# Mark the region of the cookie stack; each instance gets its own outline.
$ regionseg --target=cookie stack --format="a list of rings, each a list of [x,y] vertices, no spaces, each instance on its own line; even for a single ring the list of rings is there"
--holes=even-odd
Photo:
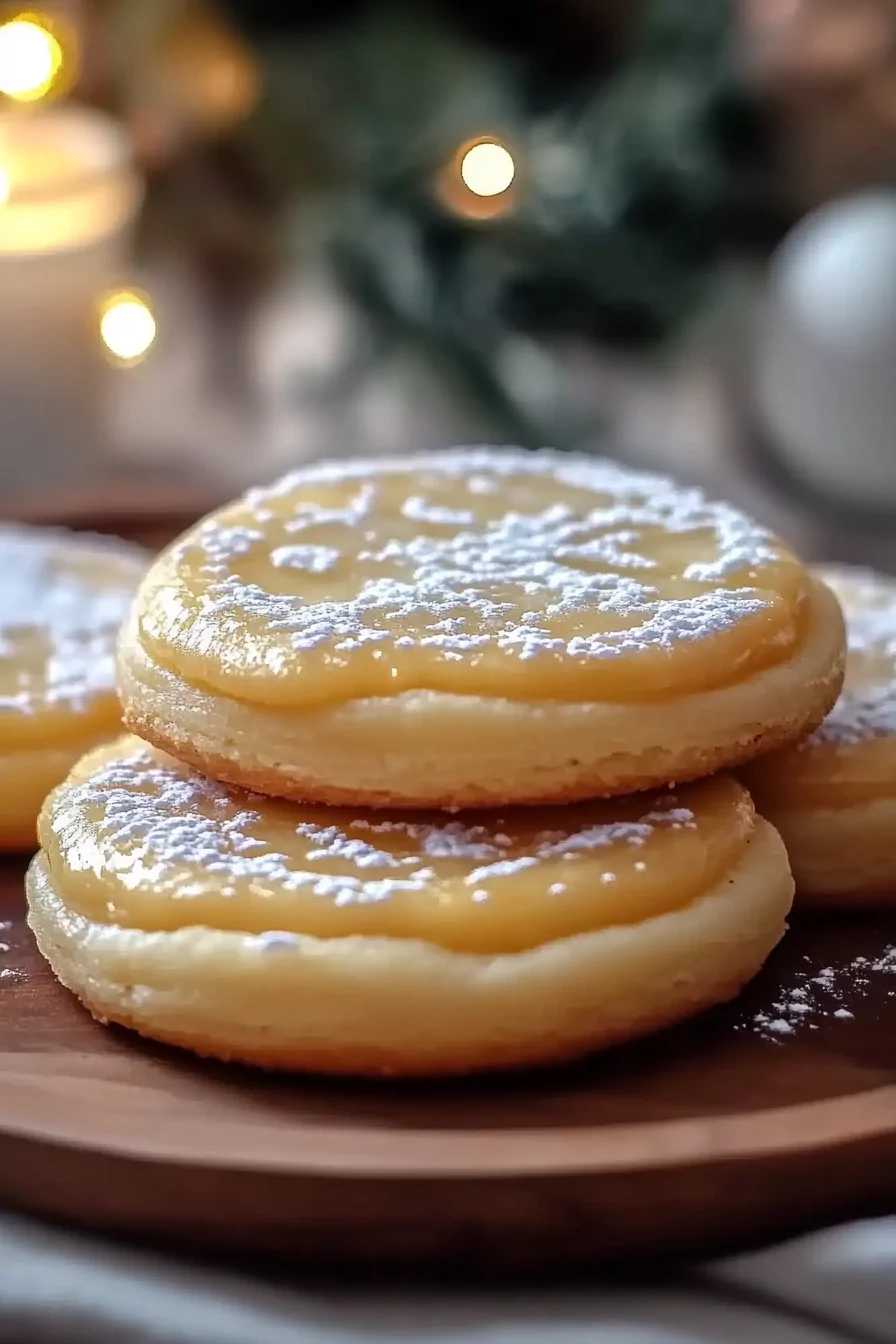
[[[467,448],[414,459],[321,463],[246,496],[200,523],[158,559],[141,585],[119,652],[119,690],[130,737],[88,754],[46,804],[29,881],[30,924],[52,968],[96,1016],[205,1054],[275,1067],[361,1074],[449,1074],[559,1060],[652,1031],[735,995],[782,936],[794,886],[783,842],[730,770],[766,755],[807,739],[834,706],[843,680],[844,627],[836,596],[776,539],[736,510],[660,478],[580,456]]]

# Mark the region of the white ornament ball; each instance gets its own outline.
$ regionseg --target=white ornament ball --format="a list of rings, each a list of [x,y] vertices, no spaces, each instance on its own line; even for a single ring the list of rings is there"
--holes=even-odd
[[[826,493],[856,506],[896,507],[896,192],[875,192],[829,205],[811,214],[792,231],[772,261],[756,360],[755,389],[757,408],[779,458],[799,477]]]

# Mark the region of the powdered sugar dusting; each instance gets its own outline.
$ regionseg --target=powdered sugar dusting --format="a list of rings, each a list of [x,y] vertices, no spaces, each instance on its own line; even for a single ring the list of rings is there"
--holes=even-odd
[[[27,977],[25,971],[19,966],[5,964],[3,960],[12,950],[12,943],[6,939],[12,934],[13,924],[10,920],[0,921],[0,983],[6,986],[24,983]]]
[[[145,567],[144,555],[136,548],[115,540],[44,529],[0,525],[0,713],[32,714],[47,706],[63,706],[72,711],[83,710],[96,695],[112,693],[115,683],[114,653],[117,636]]]
[[[847,625],[848,655],[844,690],[830,715],[805,745],[824,742],[849,747],[870,739],[896,735],[896,580],[863,569],[823,568],[818,574],[835,592],[843,607]]]
[[[465,819],[443,816],[363,816],[322,808],[301,808],[230,789],[193,772],[151,748],[133,741],[115,755],[105,752],[88,775],[57,790],[50,807],[51,823],[67,862],[75,871],[101,874],[113,884],[186,898],[213,890],[225,901],[247,880],[256,891],[302,891],[340,905],[376,903],[401,893],[430,892],[437,901],[448,900],[446,882],[477,901],[489,898],[494,883],[543,870],[544,891],[556,900],[566,895],[571,872],[564,863],[563,881],[558,881],[557,861],[589,862],[590,880],[611,880],[623,854],[640,851],[653,832],[698,827],[694,814],[675,796],[647,798],[639,818],[637,800],[632,801],[633,820],[581,825],[582,814],[601,809],[551,809],[547,829],[533,829],[526,815]],[[266,945],[276,949],[281,935],[272,933]],[[563,831],[564,814],[571,820]]]
[[[312,573],[324,573],[334,568],[340,557],[340,552],[333,547],[308,545],[310,546],[285,546],[276,548],[271,554],[271,560],[275,568],[293,568]]]
[[[767,1040],[780,1041],[801,1032],[818,1030],[822,1019],[830,1018],[846,1022],[855,1016],[844,1004],[845,997],[854,1002],[855,996],[869,990],[873,982],[881,977],[893,977],[892,995],[896,995],[896,945],[890,945],[871,956],[856,956],[850,964],[816,967],[805,957],[807,965],[782,987],[772,1004],[755,1013],[749,1020],[738,1024],[736,1030],[750,1030]]]
[[[180,552],[201,592],[203,609],[238,637],[242,628],[263,628],[278,651],[267,652],[269,666],[321,651],[337,668],[342,657],[362,649],[394,661],[405,651],[426,651],[436,662],[464,661],[474,666],[486,651],[518,661],[616,659],[709,638],[766,609],[771,598],[763,586],[763,569],[787,558],[772,536],[729,505],[709,502],[700,491],[604,461],[543,451],[459,449],[414,459],[317,464],[295,473],[201,525]],[[299,592],[273,577],[287,570],[309,575]]]

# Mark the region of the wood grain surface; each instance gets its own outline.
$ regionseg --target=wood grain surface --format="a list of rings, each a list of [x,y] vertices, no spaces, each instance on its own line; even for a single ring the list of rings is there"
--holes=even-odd
[[[211,488],[161,482],[157,480],[136,478],[108,482],[102,486],[70,487],[59,492],[43,490],[39,496],[10,501],[0,500],[0,519],[27,522],[39,525],[63,525],[79,530],[104,532],[123,537],[152,549],[159,549],[183,531],[200,517],[227,500]]]
[[[277,1077],[198,1061],[93,1022],[42,964],[24,920],[21,861],[5,861],[0,876],[0,1200],[44,1215],[170,1243],[273,1255],[325,1268],[359,1265],[497,1274],[589,1266],[612,1259],[635,1267],[684,1254],[711,1254],[829,1221],[893,1208],[896,1196],[896,973],[866,970],[896,943],[896,915],[798,922],[762,974],[737,1003],[637,1047],[618,1050],[571,1069],[464,1083],[359,1085]],[[810,1011],[781,1035],[779,1008],[805,987]]]
[[[640,1271],[688,1255],[710,1256],[828,1222],[896,1208],[896,910],[836,919],[799,917],[763,972],[735,1003],[640,1045],[613,1051],[573,1068],[460,1083],[372,1085],[281,1077],[196,1060],[95,1023],[56,981],[39,956],[25,922],[24,858],[0,859],[0,1201],[49,1217],[164,1243],[281,1258],[331,1271],[358,1268],[494,1276],[585,1270],[612,1263]],[[190,505],[140,515],[133,507],[63,519],[160,544],[189,520]]]

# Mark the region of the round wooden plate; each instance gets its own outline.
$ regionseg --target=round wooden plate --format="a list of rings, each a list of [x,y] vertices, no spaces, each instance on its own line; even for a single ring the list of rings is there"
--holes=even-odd
[[[45,968],[25,925],[21,862],[5,861],[0,875],[0,1199],[45,1215],[182,1244],[274,1253],[333,1268],[348,1261],[502,1272],[691,1253],[705,1255],[828,1221],[892,1207],[896,1197],[896,953],[896,915],[797,923],[759,978],[736,1003],[637,1047],[624,1048],[574,1068],[472,1082],[360,1085],[275,1076],[201,1062],[93,1022]]]
[[[80,1224],[195,1247],[271,1254],[339,1271],[348,1264],[497,1275],[580,1268],[615,1260],[637,1268],[661,1258],[717,1254],[808,1227],[896,1207],[896,911],[837,919],[799,918],[762,973],[735,1003],[640,1045],[613,1051],[574,1068],[468,1082],[364,1085],[280,1077],[202,1062],[95,1023],[56,982],[37,952],[25,922],[22,859],[0,861],[0,1202]]]

